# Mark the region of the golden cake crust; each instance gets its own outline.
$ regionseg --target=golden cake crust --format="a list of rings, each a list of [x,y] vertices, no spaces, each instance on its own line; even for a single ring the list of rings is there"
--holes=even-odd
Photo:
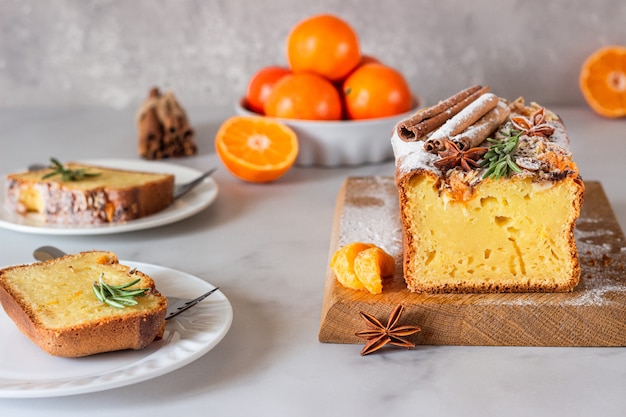
[[[82,225],[123,222],[147,216],[163,210],[173,202],[174,176],[169,174],[160,174],[123,170],[73,163],[64,165],[69,169],[81,169],[87,172],[99,173],[98,176],[86,178],[78,181],[62,181],[59,175],[45,179],[41,177],[52,171],[46,170],[8,174],[5,194],[6,208],[10,211],[19,213],[38,212],[42,214],[46,222],[56,224],[73,224]]]
[[[167,299],[155,289],[154,281],[148,276],[136,270],[129,274],[130,268],[124,265],[119,264],[116,256],[110,252],[90,251],[30,265],[18,265],[0,270],[0,302],[8,316],[14,321],[19,330],[42,349],[51,355],[65,357],[80,357],[105,352],[127,349],[142,349],[164,334]],[[15,283],[11,278],[13,274],[19,274],[28,269],[36,274],[43,266],[60,269],[59,275],[55,278],[60,284],[63,279],[62,270],[69,264],[80,262],[84,257],[95,258],[112,274],[120,274],[142,279],[136,286],[150,289],[145,296],[147,305],[137,309],[133,306],[120,309],[108,306],[103,307],[103,312],[87,317],[87,313],[54,325],[46,324],[44,315],[73,315],[71,304],[59,304],[47,306],[43,300],[30,301],[24,286]],[[94,281],[90,277],[84,286],[84,291],[90,291]],[[91,292],[94,303],[100,303]]]

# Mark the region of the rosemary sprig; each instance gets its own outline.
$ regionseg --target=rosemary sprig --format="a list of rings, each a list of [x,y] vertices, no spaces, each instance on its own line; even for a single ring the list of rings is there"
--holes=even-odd
[[[509,177],[513,171],[517,173],[522,171],[513,160],[511,155],[517,147],[522,131],[511,130],[508,137],[501,140],[488,138],[487,141],[492,143],[487,152],[484,156],[480,164],[483,167],[488,166],[482,178],[487,178],[498,179],[504,176]]]
[[[67,169],[55,158],[49,158],[52,163],[51,168],[54,170],[42,176],[42,179],[46,179],[56,175],[62,175],[62,181],[79,181],[85,178],[97,176],[101,174],[98,172],[94,173],[86,172],[85,169],[74,169],[76,170]]]
[[[93,292],[98,300],[117,308],[123,308],[127,306],[135,305],[138,303],[134,298],[145,294],[148,290],[148,288],[128,290],[127,288],[132,286],[139,282],[139,278],[131,282],[124,284],[115,286],[107,284],[103,279],[104,273],[100,273],[99,282],[94,282],[93,287]]]

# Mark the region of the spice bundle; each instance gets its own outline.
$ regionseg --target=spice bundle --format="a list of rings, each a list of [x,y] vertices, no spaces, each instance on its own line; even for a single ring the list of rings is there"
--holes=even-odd
[[[185,112],[171,91],[162,95],[157,87],[150,89],[149,95],[140,108],[137,115],[137,124],[139,132],[139,154],[146,159],[161,159],[165,158],[191,156],[197,154],[197,148],[194,141],[194,132],[189,123]]]

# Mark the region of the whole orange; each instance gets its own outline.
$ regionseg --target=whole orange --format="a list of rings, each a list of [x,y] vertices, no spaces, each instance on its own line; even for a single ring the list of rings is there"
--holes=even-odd
[[[370,63],[381,63],[379,59],[373,56],[363,54],[359,62],[358,66],[361,66]]]
[[[263,106],[277,81],[291,72],[289,69],[278,66],[269,66],[261,69],[254,74],[249,81],[245,98],[245,105],[252,111],[263,115]]]
[[[294,26],[288,36],[287,41],[287,57],[290,68],[295,72],[306,71],[314,72],[336,82],[345,77],[359,64],[361,57],[358,37],[356,33],[348,23],[338,17],[327,14],[322,14],[305,19]]]
[[[313,120],[337,120],[342,118],[342,106],[340,94],[331,82],[324,78],[313,73],[304,72],[286,75],[276,83],[264,106],[265,115],[279,118]]]
[[[393,68],[379,63],[367,63],[356,69],[343,83],[343,91],[347,117],[351,119],[367,119],[385,117],[400,114],[411,110],[413,103],[413,98],[408,84],[402,74]]]

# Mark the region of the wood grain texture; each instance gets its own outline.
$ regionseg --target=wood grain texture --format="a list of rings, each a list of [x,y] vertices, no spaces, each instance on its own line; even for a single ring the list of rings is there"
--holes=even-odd
[[[417,344],[442,345],[563,346],[626,346],[626,241],[600,183],[586,181],[585,200],[575,233],[582,271],[580,283],[571,293],[452,294],[416,294],[408,291],[403,280],[401,266],[401,236],[397,194],[394,181],[389,177],[354,177],[346,180],[338,196],[329,254],[345,244],[354,241],[370,242],[379,245],[395,257],[396,265],[394,276],[385,279],[382,295],[372,295],[366,292],[347,289],[338,283],[332,271],[328,269],[325,282],[319,340],[328,343],[365,343],[353,334],[365,327],[358,311],[366,311],[384,322],[394,307],[401,302],[406,308],[399,324],[419,325],[422,331],[408,338]]]

